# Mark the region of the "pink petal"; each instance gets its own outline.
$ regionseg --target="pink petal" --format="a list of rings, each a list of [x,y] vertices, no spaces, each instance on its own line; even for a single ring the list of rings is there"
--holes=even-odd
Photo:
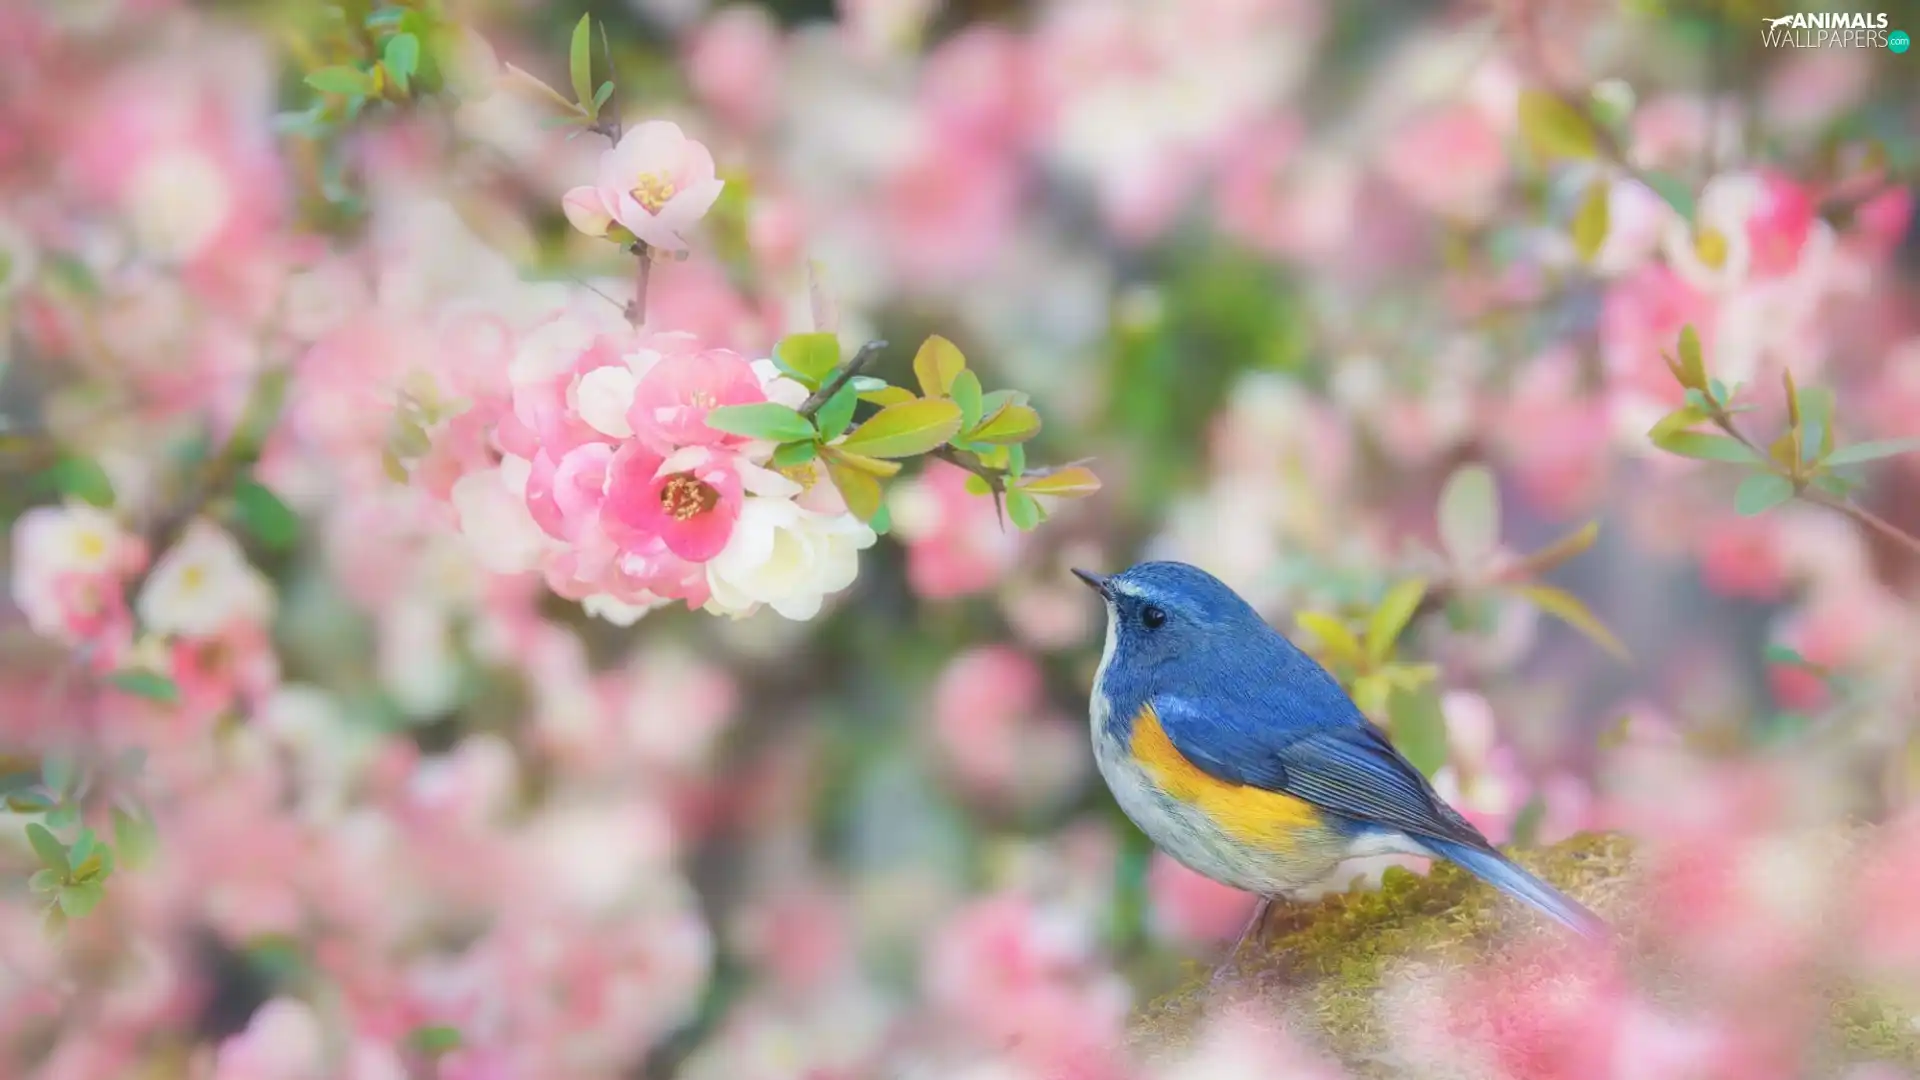
[[[724,499],[713,510],[682,521],[672,520],[662,535],[669,549],[682,558],[695,562],[707,562],[724,549],[738,519],[739,509],[737,499],[730,507]]]
[[[724,181],[714,179],[696,185],[680,192],[667,201],[655,217],[659,225],[680,235],[700,221],[708,212],[724,188]]]
[[[606,205],[599,190],[588,186],[579,186],[569,190],[562,198],[562,208],[569,222],[580,232],[593,237],[605,237],[613,219],[613,215]]]

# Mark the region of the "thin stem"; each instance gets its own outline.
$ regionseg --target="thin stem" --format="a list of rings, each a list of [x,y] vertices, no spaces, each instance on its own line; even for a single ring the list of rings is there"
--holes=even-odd
[[[1920,539],[1849,499],[1834,496],[1822,490],[1805,485],[1800,478],[1789,476],[1798,497],[1840,513],[1866,528],[1879,533],[1920,558]],[[1749,449],[1772,469],[1772,458],[1734,424],[1731,416],[1717,406],[1711,419],[1716,426]]]
[[[848,362],[840,366],[828,380],[804,401],[797,411],[802,415],[811,418],[845,386],[875,360],[888,344],[885,340],[875,340],[864,344]]]
[[[647,315],[647,298],[652,260],[651,250],[645,242],[637,240],[630,250],[636,258],[634,299],[626,306],[625,314],[629,322],[637,329],[645,324]]]

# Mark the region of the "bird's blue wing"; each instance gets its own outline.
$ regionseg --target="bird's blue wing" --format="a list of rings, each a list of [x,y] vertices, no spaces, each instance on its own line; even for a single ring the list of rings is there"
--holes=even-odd
[[[1423,775],[1394,748],[1386,735],[1366,719],[1334,678],[1309,657],[1289,647],[1280,654],[1266,654],[1256,670],[1243,669],[1202,689],[1169,689],[1150,696],[1168,740],[1196,766],[1218,779],[1288,794],[1357,822],[1483,847],[1488,844],[1477,831],[1439,797]]]

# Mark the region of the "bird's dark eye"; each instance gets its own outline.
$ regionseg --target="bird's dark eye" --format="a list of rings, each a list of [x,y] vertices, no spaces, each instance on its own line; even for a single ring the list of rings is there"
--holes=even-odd
[[[1167,615],[1164,610],[1156,606],[1148,605],[1141,610],[1140,618],[1144,626],[1150,629],[1156,629],[1162,626],[1167,620]]]

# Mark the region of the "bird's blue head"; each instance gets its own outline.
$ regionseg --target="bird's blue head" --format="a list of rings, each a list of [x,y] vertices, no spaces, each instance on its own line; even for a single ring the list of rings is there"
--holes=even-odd
[[[1111,577],[1077,569],[1073,572],[1105,599],[1108,611],[1108,636],[1101,672],[1103,681],[1166,686],[1179,682],[1173,673],[1209,668],[1216,659],[1234,655],[1274,635],[1257,611],[1221,580],[1198,568],[1181,562],[1161,561],[1138,564]]]

